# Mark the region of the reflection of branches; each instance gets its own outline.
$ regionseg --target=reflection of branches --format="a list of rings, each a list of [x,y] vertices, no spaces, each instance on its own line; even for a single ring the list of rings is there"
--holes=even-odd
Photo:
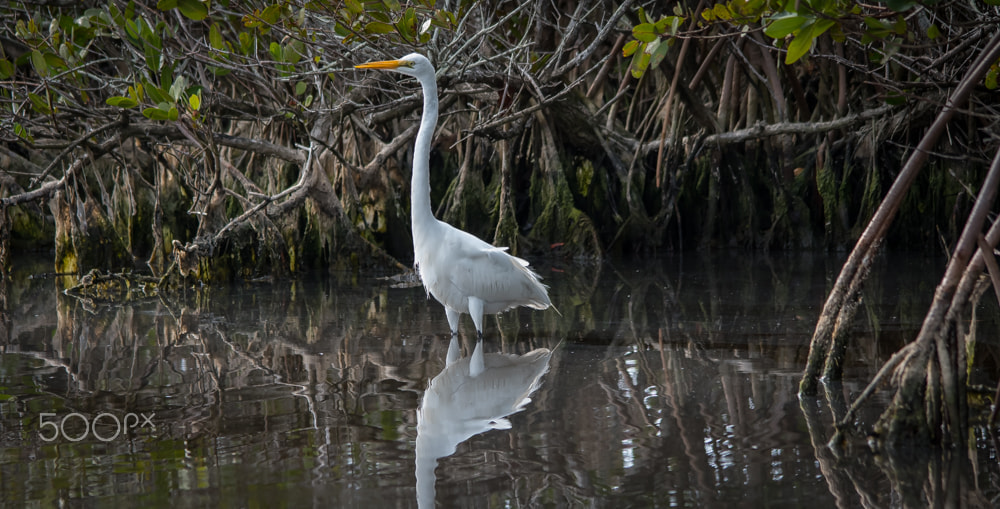
[[[229,347],[230,351],[249,365],[271,376],[269,383],[294,388],[291,394],[305,399],[312,422],[312,427],[316,428],[318,424],[315,401],[313,395],[309,393],[309,388],[315,384],[316,380],[308,380],[306,384],[299,384],[285,380],[271,368],[264,365],[261,358],[255,357],[246,352],[237,344],[229,340],[225,332],[217,327],[211,327],[211,331],[218,336],[222,343]],[[277,339],[277,343],[286,347],[291,354],[296,354],[305,358],[317,357],[302,350],[296,345]],[[314,359],[310,364],[315,365],[321,365],[325,364]],[[220,377],[216,374],[217,382]],[[205,349],[208,350],[208,344]]]

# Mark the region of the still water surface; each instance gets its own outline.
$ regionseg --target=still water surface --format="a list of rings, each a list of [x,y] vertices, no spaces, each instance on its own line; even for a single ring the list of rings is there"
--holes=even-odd
[[[178,301],[151,300],[121,307],[79,301],[58,291],[68,282],[42,275],[48,268],[20,260],[10,292],[12,331],[0,354],[0,485],[4,505],[45,507],[51,505],[285,507],[654,507],[885,507],[953,500],[968,505],[991,505],[1000,492],[996,449],[981,427],[967,460],[950,461],[947,454],[909,468],[869,453],[862,436],[848,456],[837,456],[826,445],[832,429],[828,399],[799,400],[795,392],[816,318],[842,260],[820,254],[762,256],[690,254],[631,263],[580,264],[536,262],[560,312],[522,310],[487,320],[486,341],[477,346],[471,320],[463,317],[462,334],[451,341],[443,309],[418,287],[396,287],[378,274],[318,275],[291,282],[255,283],[192,294]],[[864,296],[845,382],[836,393],[855,396],[888,356],[917,330],[943,265],[922,257],[893,255],[879,264]],[[996,384],[996,369],[976,369],[972,382]],[[980,355],[997,358],[995,341],[988,341]],[[872,423],[878,409],[868,409],[858,419]],[[986,318],[982,328],[996,330],[994,318]]]

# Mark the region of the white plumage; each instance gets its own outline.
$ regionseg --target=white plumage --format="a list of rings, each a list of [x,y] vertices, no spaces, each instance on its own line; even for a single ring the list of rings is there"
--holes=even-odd
[[[528,268],[528,262],[505,252],[507,248],[499,248],[435,218],[430,205],[429,164],[430,149],[438,114],[438,101],[434,68],[426,57],[413,53],[398,60],[380,61],[355,66],[359,68],[387,69],[415,77],[421,84],[424,100],[421,122],[415,142],[411,183],[411,216],[415,261],[425,289],[445,307],[452,334],[457,334],[460,314],[470,314],[480,337],[483,330],[482,321],[484,313],[494,314],[519,306],[545,309],[552,306],[546,288],[535,273]]]

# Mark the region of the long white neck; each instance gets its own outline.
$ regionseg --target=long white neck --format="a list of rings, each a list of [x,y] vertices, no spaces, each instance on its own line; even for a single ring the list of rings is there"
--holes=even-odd
[[[417,231],[431,226],[436,222],[431,209],[430,196],[429,162],[432,139],[438,116],[438,99],[435,78],[432,74],[429,78],[425,76],[418,77],[422,87],[423,99],[423,108],[420,126],[416,137],[413,158],[411,182],[411,225],[413,229],[415,239],[420,235]]]

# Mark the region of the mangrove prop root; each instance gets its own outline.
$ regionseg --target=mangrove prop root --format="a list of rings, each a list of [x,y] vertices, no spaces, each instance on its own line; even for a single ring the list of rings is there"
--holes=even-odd
[[[958,353],[958,349],[964,349],[963,338],[958,329],[961,315],[975,293],[976,283],[985,265],[989,263],[986,256],[1000,240],[1000,222],[994,222],[985,236],[980,233],[994,202],[1000,182],[1000,151],[998,151],[941,282],[936,289],[935,298],[915,341],[906,347],[906,355],[894,355],[856,401],[841,424],[846,427],[848,419],[863,400],[870,396],[891,364],[894,373],[892,378],[895,394],[888,408],[883,412],[875,426],[883,441],[891,446],[915,440],[924,441],[941,438],[936,431],[945,423],[950,433],[947,437],[952,444],[964,443],[966,409],[964,356]]]
[[[800,386],[800,394],[815,397],[821,372],[821,367],[825,365],[840,311],[850,300],[858,298],[855,294],[860,288],[854,277],[864,269],[866,259],[875,256],[877,248],[892,222],[909,188],[929,157],[932,149],[959,106],[964,103],[1000,53],[1000,33],[997,33],[989,43],[948,99],[946,103],[907,161],[862,234],[844,265],[820,315],[811,343],[807,363]]]

